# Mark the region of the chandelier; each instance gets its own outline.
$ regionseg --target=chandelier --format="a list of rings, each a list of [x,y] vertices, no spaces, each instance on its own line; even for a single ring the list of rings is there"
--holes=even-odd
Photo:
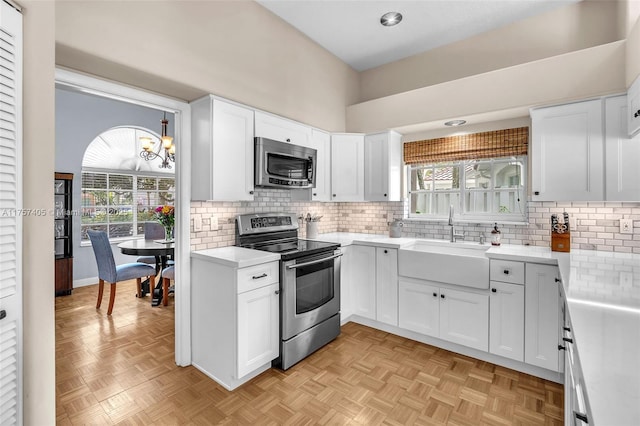
[[[145,160],[150,161],[158,158],[162,160],[162,162],[159,166],[159,168],[165,168],[170,169],[172,168],[170,162],[175,162],[175,145],[173,142],[173,138],[167,135],[168,120],[166,118],[166,111],[162,120],[161,121],[161,136],[160,140],[161,142],[158,147],[154,147],[155,141],[149,137],[141,137],[139,138],[142,148],[140,155]]]

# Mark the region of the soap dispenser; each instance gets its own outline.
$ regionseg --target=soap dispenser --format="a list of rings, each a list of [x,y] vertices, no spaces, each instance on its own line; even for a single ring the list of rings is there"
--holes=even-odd
[[[491,232],[491,245],[496,246],[500,246],[501,242],[501,232],[498,228],[496,223],[495,222],[494,227],[494,228]]]

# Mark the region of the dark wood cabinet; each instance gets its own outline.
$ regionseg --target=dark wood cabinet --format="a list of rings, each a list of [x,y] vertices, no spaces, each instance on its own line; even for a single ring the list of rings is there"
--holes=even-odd
[[[73,216],[72,205],[72,190],[73,174],[69,173],[60,173],[56,172],[54,183],[54,235],[55,267],[55,296],[70,295],[73,288],[73,259],[72,220]]]

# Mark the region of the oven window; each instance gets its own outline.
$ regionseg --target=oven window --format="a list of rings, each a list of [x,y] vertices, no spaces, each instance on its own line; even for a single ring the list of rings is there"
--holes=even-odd
[[[285,178],[298,179],[309,179],[310,161],[311,160],[278,154],[268,153],[267,168],[268,175]]]
[[[311,311],[325,304],[334,298],[334,259],[316,264],[302,267],[296,269],[296,314],[300,314]],[[309,260],[308,258],[299,262],[302,263]]]

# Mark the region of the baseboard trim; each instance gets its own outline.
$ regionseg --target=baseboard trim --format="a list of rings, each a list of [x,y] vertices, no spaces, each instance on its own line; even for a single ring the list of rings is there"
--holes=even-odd
[[[98,277],[91,277],[89,278],[79,279],[73,281],[73,287],[75,288],[87,286],[97,284],[99,279]]]

